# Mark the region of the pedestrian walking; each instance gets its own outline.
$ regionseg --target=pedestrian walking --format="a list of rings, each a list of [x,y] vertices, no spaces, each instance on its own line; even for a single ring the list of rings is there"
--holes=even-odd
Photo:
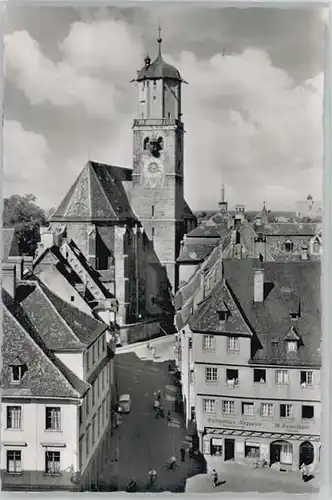
[[[156,356],[156,348],[154,347],[151,348],[152,356],[154,359]]]
[[[167,415],[167,421],[170,422],[171,420],[171,412],[172,411],[168,410]]]
[[[213,487],[216,487],[218,484],[218,475],[215,469],[213,469],[212,474]]]
[[[302,480],[305,482],[307,481],[308,475],[308,468],[306,464],[302,463],[301,467],[300,468],[302,476]]]
[[[158,389],[157,394],[157,399],[160,403],[161,397],[161,393],[160,389]]]
[[[188,453],[190,458],[193,458],[193,447],[192,443],[190,443],[188,449]]]
[[[148,486],[149,486],[155,483],[157,475],[157,472],[153,469],[152,468],[149,472],[148,477]]]
[[[185,456],[186,452],[184,447],[182,446],[181,445],[180,452],[181,458],[181,462],[185,462]]]

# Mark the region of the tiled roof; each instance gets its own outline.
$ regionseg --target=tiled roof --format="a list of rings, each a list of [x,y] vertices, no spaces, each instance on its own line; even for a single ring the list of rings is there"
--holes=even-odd
[[[17,238],[14,227],[10,227],[1,229],[2,249],[2,259],[5,263],[8,259],[8,257],[15,256],[19,256],[19,248]]]
[[[200,242],[198,238],[193,241],[189,241],[192,240],[187,238],[181,248],[179,256],[177,259],[177,262],[193,262],[195,263],[204,261],[214,247],[218,243],[216,242],[210,243],[212,242]]]
[[[252,359],[253,363],[269,363],[285,365],[319,366],[321,361],[320,353],[321,331],[321,309],[320,276],[321,271],[320,262],[316,261],[294,262],[263,262],[266,287],[266,295],[263,303],[253,303],[253,274],[254,264],[251,259],[237,261],[224,260],[224,274],[228,285],[236,299],[245,317],[257,335],[262,345],[261,349],[257,350]],[[288,353],[285,338],[294,325],[302,343],[297,352]],[[300,311],[300,317],[296,320],[291,319],[290,313],[293,308],[289,300],[290,295],[299,297],[301,306]]]
[[[187,237],[189,238],[193,237],[198,238],[196,237],[209,238],[218,238],[222,237],[227,233],[228,229],[227,223],[223,221],[219,223],[214,222],[211,217],[209,220],[202,222],[199,226],[188,233]]]
[[[193,332],[207,332],[216,333],[235,334],[251,336],[252,333],[248,325],[243,318],[226,284],[220,282],[219,284],[202,304],[197,308],[190,322],[190,327]],[[227,320],[222,323],[219,320],[218,311],[223,311],[227,313]]]
[[[21,302],[22,307],[29,318],[31,322],[39,333],[47,348],[56,351],[58,350],[75,348],[77,349],[85,347],[79,339],[70,328],[49,299],[41,286],[37,283],[32,283],[28,284],[22,283],[17,292],[19,300],[21,294],[24,293],[23,299]],[[25,290],[29,287],[30,291]]]
[[[89,316],[77,308],[64,301],[58,296],[51,292],[43,283],[39,282],[39,286],[47,298],[52,304],[52,305],[67,324],[72,331],[74,335],[78,338],[81,343],[88,345],[92,343],[107,329],[107,325],[90,316]]]
[[[281,223],[265,224],[259,225],[255,224],[254,228],[257,233],[261,233],[265,236],[314,236],[318,229],[318,225],[315,223]]]
[[[33,396],[46,397],[73,398],[81,398],[89,388],[89,384],[81,380],[50,351],[46,347],[38,333],[19,304],[14,302],[6,292],[2,289],[3,309],[3,324],[2,365],[1,383],[3,395],[18,395],[22,393]],[[11,379],[10,364],[19,356],[28,369],[19,384],[12,384]]]
[[[122,182],[130,180],[131,170],[118,167],[101,164],[89,161],[85,166],[63,200],[60,205],[50,217],[50,221],[56,222],[73,221],[121,221],[129,219],[137,220],[131,208]]]

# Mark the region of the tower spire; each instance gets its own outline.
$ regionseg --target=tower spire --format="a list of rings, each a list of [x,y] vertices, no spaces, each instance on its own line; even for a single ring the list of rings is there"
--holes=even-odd
[[[224,203],[225,199],[225,190],[224,183],[222,183],[221,194],[221,202]]]
[[[159,54],[161,54],[161,50],[162,36],[162,30],[160,24],[158,27],[158,37],[157,41],[159,45]]]

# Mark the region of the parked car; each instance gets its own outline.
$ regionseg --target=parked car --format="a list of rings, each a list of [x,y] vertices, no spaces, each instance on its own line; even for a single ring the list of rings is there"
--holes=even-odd
[[[119,399],[118,410],[119,413],[129,413],[131,408],[131,398],[129,394],[122,394]]]

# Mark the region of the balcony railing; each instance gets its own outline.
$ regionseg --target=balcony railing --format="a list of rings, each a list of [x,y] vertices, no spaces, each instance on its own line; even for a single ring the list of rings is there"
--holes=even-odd
[[[183,127],[183,123],[179,120],[174,118],[149,118],[145,119],[141,118],[143,119],[135,119],[134,122],[134,126],[142,125],[149,126],[154,126],[158,125],[165,126],[176,126]]]

